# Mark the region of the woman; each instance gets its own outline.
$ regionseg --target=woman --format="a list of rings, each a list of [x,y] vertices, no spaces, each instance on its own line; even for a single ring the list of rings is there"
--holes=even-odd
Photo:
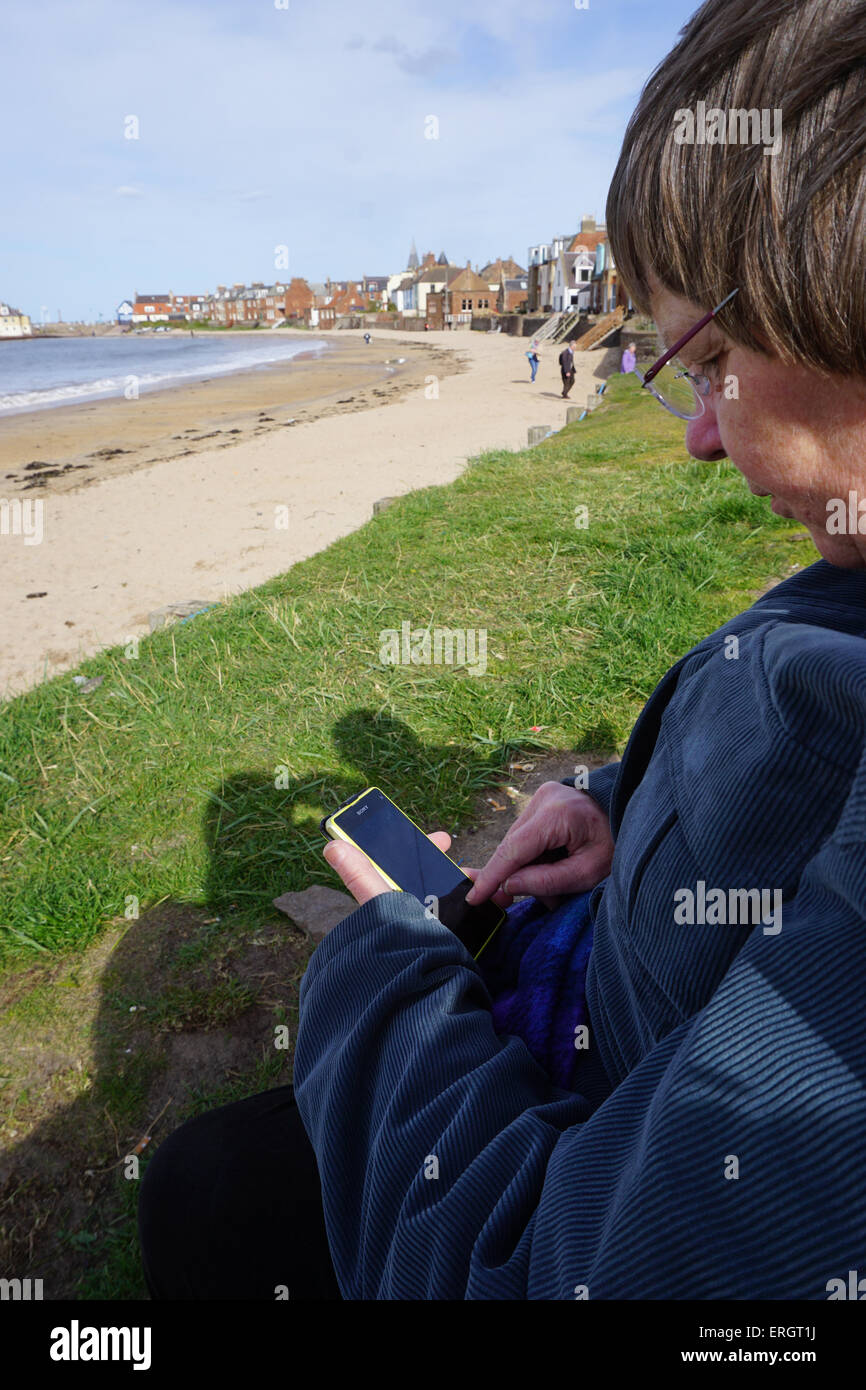
[[[532,915],[532,941],[495,985],[521,993],[530,952],[543,961],[548,936],[571,917],[573,952],[559,950],[556,968],[573,980],[591,923],[585,1026],[577,1025],[571,1076],[554,1080],[543,1042],[496,1030],[483,968],[411,897],[391,891],[357,850],[332,842],[324,853],[361,905],[319,945],[302,983],[294,1092],[271,1092],[187,1125],[158,1152],[145,1181],[143,1239],[151,1287],[160,1295],[209,1296],[159,1219],[167,1201],[184,1214],[182,1233],[243,1297],[273,1297],[266,1284],[294,1284],[290,1296],[403,1299],[828,1299],[864,1258],[866,1207],[859,1157],[866,1146],[866,589],[866,375],[866,124],[866,5],[860,0],[707,0],[648,84],[630,124],[610,193],[606,222],[619,273],[641,311],[652,314],[694,387],[685,440],[694,457],[732,460],[751,490],[808,528],[823,559],[786,581],[685,655],[662,680],[638,720],[621,762],[589,776],[588,791],[547,783],[474,881],[476,901],[536,895],[503,929],[506,951]],[[676,141],[699,101],[706,110],[784,113],[778,153],[759,143]],[[307,1175],[313,1235],[286,1196]],[[532,866],[545,852],[564,845],[565,858]],[[313,1148],[299,1139],[298,1110]]]
[[[530,348],[525,354],[529,362],[531,370],[531,382],[535,381],[540,359],[539,355],[537,351],[538,344],[537,340],[533,339]]]

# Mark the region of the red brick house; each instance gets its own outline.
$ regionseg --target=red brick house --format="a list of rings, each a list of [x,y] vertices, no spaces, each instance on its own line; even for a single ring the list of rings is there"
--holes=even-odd
[[[499,287],[496,302],[496,311],[500,314],[511,314],[526,308],[528,301],[528,277],[525,271],[521,277],[503,277]]]
[[[132,319],[133,323],[167,321],[173,312],[172,296],[166,293],[147,295],[136,292],[133,306]]]
[[[493,302],[493,296],[488,283],[483,277],[472,270],[468,261],[467,266],[451,283],[448,288],[451,299],[451,313],[475,313],[490,312]]]
[[[346,290],[335,295],[327,307],[333,308],[336,317],[362,313],[366,312],[370,305],[369,297],[363,292],[361,286],[350,282]]]
[[[470,324],[473,314],[490,314],[496,312],[496,297],[491,291],[487,281],[471,269],[471,264],[467,263],[466,267],[457,274],[442,292],[427,294],[426,318],[431,327],[444,327]]]

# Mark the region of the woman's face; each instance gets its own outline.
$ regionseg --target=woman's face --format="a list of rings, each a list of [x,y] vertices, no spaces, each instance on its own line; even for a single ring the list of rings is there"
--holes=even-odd
[[[704,399],[705,414],[687,424],[685,440],[689,453],[700,460],[728,459],[742,472],[753,494],[772,496],[772,510],[779,515],[795,518],[807,526],[822,557],[842,568],[866,568],[866,378],[822,375],[812,368],[785,365],[779,358],[760,355],[736,345],[714,320],[685,346],[679,358],[690,371],[703,370],[714,388]],[[669,347],[707,312],[706,308],[665,290],[655,283],[651,308],[662,339]]]

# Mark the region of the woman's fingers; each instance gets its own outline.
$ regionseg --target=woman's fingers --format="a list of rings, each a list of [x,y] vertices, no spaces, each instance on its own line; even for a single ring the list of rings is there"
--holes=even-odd
[[[496,905],[504,909],[510,907],[514,900],[513,895],[505,893],[501,891],[497,891],[492,896],[491,900]],[[459,865],[460,869],[463,874],[474,882],[476,881],[481,871],[477,869],[468,867],[464,865]]]
[[[391,885],[384,880],[371,861],[358,847],[339,840],[330,841],[323,849],[323,856],[331,867],[335,870],[359,905],[362,905],[375,896],[392,891]]]
[[[337,873],[358,903],[362,905],[374,897],[393,890],[391,886],[382,876],[368,857],[358,847],[339,840],[328,841],[323,851],[324,858]],[[451,837],[446,831],[436,831],[427,836],[440,850],[447,851],[451,844]]]
[[[516,822],[483,869],[479,872],[473,888],[465,900],[471,905],[483,902],[505,883],[509,876],[538,856],[544,847],[538,840],[538,832],[533,833],[531,827],[517,827]]]
[[[536,897],[566,895],[582,891],[594,886],[606,873],[604,847],[589,845],[582,848],[572,855],[549,864],[527,865],[514,872],[507,880],[508,891],[514,894],[531,895]]]

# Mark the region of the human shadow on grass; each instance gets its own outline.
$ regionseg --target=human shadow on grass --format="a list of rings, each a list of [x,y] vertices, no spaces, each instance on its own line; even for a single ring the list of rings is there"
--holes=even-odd
[[[83,953],[9,976],[0,992],[1,1036],[24,1137],[13,1139],[0,1158],[0,1264],[5,1278],[43,1280],[43,1298],[144,1299],[135,1221],[137,1191],[149,1158],[163,1139],[186,1118],[216,1105],[290,1082],[299,985],[312,949],[301,931],[273,909],[272,898],[317,882],[342,887],[322,857],[319,819],[347,798],[377,784],[426,829],[449,828],[435,807],[459,789],[476,795],[495,784],[512,755],[528,751],[532,743],[425,743],[402,721],[361,708],[338,719],[333,726],[334,766],[287,775],[275,751],[274,766],[237,771],[213,789],[202,812],[209,862],[202,902],[165,901],[129,921],[118,917]],[[46,993],[56,1004],[37,1018],[27,1007]],[[135,869],[130,865],[129,893],[135,894]],[[277,1047],[278,1029],[289,1046]]]

